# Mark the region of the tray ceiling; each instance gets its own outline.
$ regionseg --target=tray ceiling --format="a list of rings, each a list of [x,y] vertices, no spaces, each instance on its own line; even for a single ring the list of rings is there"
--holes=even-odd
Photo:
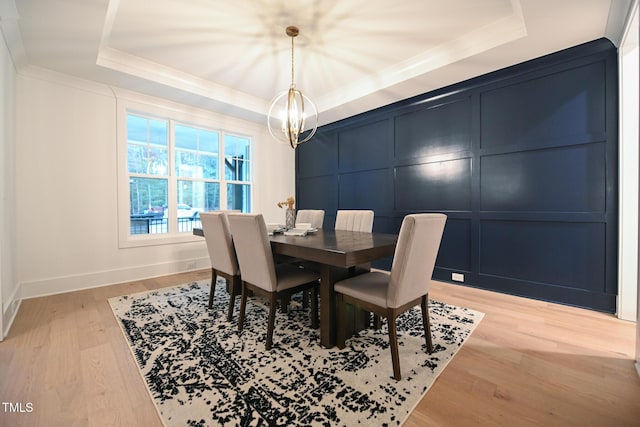
[[[318,105],[321,124],[329,123],[352,115],[601,37],[618,42],[630,0],[403,0],[395,2],[384,0],[304,0],[300,1],[224,0],[9,0],[0,10],[0,24],[18,69],[31,66],[44,68],[81,78],[157,96],[259,122],[264,121],[272,97],[289,86],[291,75],[290,39],[284,33],[285,26],[296,25],[301,29],[295,41],[295,84]]]

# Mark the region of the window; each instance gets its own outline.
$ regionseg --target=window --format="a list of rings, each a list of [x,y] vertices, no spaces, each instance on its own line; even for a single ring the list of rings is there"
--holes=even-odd
[[[161,120],[152,119],[130,114],[127,118],[127,133],[128,137],[127,152],[127,165],[129,177],[130,225],[131,234],[147,234],[153,232],[167,232],[166,222],[163,217],[168,198],[168,170],[169,156],[168,133],[168,122]]]
[[[250,172],[251,168],[250,159],[250,143],[247,138],[230,135],[225,135],[225,175],[227,195],[227,208],[232,209],[239,210],[243,212],[250,212],[251,208],[250,199]]]
[[[181,120],[126,110],[126,173],[128,181],[128,203],[129,213],[126,240],[154,240],[185,235],[190,236],[194,227],[200,227],[199,213],[205,211],[230,209],[251,212],[251,169],[251,138],[238,133],[233,133],[192,124]]]
[[[220,186],[219,159],[220,145],[218,132],[202,129],[180,124],[175,124],[175,175],[177,179],[177,214],[179,231],[192,231],[193,226],[200,226],[198,215],[200,211],[220,210]]]

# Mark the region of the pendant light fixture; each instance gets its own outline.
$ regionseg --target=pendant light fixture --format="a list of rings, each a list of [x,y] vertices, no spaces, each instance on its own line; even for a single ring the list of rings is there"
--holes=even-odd
[[[299,29],[293,25],[286,28],[286,33],[291,39],[291,84],[288,90],[281,93],[274,98],[269,109],[268,116],[268,128],[271,135],[277,140],[288,143],[295,149],[298,145],[310,140],[317,130],[318,120],[318,113],[315,104],[305,95],[300,90],[296,89],[294,81],[294,39],[299,33]],[[307,130],[310,130],[304,139],[300,140],[301,135]]]

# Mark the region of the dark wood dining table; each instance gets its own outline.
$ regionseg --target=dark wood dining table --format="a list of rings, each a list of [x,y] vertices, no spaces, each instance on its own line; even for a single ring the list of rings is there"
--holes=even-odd
[[[393,256],[398,236],[394,234],[361,232],[337,230],[319,230],[304,236],[289,236],[282,234],[277,234],[270,236],[271,249],[275,255],[287,256],[306,261],[313,267],[317,267],[321,275],[320,284],[320,337],[321,345],[327,348],[335,347],[336,333],[336,306],[334,288],[336,282],[351,275],[361,273],[373,261]],[[193,234],[203,236],[202,229],[194,228]]]

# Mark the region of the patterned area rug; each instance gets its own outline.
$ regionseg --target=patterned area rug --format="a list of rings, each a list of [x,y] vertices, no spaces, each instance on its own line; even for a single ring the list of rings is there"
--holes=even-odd
[[[398,317],[398,328],[402,381],[393,380],[386,321],[380,331],[367,330],[348,340],[344,350],[322,348],[319,344],[319,330],[310,330],[308,312],[298,301],[292,301],[288,314],[277,312],[274,335],[274,347],[268,352],[264,350],[267,315],[267,307],[259,299],[247,301],[247,316],[243,332],[237,331],[237,305],[233,322],[227,322],[228,295],[223,281],[218,282],[213,310],[207,310],[209,282],[203,281],[174,287],[109,299],[114,313],[120,324],[159,413],[165,426],[214,426],[218,425],[263,426],[319,425],[370,426],[401,425],[482,318],[483,313],[430,301],[430,315],[434,340],[433,355],[426,354],[419,306]]]

